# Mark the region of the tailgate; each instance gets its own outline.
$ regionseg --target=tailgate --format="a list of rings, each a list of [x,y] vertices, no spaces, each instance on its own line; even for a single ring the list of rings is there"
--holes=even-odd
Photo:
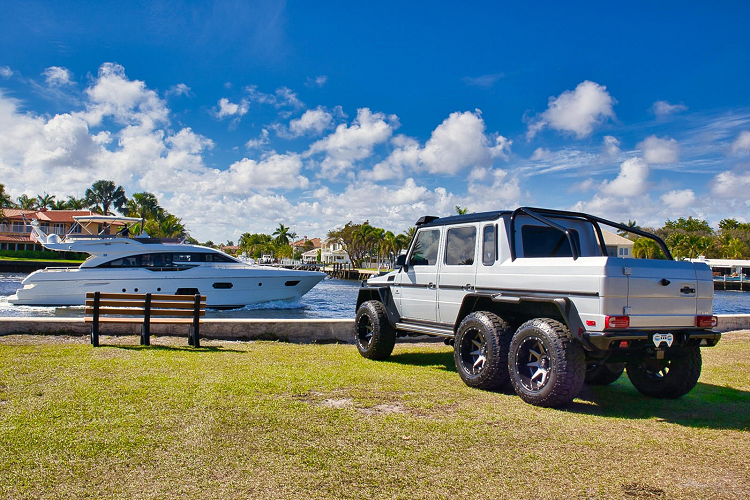
[[[697,315],[712,315],[713,284],[710,269],[703,263],[695,263],[684,261],[675,261],[640,259],[625,259],[625,273],[628,277],[628,313],[630,317],[630,326],[636,328],[669,327],[694,327]]]

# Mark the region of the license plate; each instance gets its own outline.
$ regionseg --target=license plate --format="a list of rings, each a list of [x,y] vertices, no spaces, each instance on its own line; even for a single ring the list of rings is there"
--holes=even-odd
[[[660,347],[661,343],[664,342],[667,344],[667,347],[671,347],[672,343],[673,343],[674,337],[672,333],[666,333],[664,334],[654,334],[652,339],[654,344],[657,348]]]

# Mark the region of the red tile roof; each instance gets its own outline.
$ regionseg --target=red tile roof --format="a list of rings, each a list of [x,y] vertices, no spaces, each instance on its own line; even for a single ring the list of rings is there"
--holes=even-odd
[[[22,236],[17,236],[1,235],[0,233],[0,242],[7,243],[32,243],[28,235]]]

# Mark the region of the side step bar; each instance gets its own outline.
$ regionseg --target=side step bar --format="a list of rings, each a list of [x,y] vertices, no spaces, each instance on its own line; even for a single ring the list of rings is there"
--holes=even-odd
[[[451,328],[443,328],[435,326],[430,326],[418,324],[400,322],[395,324],[395,328],[398,330],[430,335],[449,338],[453,338],[455,336]]]

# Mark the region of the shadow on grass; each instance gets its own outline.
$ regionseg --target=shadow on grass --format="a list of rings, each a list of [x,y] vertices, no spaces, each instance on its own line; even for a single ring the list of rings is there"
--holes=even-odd
[[[393,354],[384,361],[387,362],[413,366],[431,367],[442,370],[456,372],[456,368],[452,352],[431,352],[429,353],[401,353]]]
[[[700,383],[687,395],[677,399],[654,399],[641,395],[624,377],[611,386],[585,386],[577,398],[594,404],[574,402],[566,406],[565,410],[577,413],[594,415],[613,418],[646,419],[656,418],[660,420],[685,426],[697,428],[744,430],[750,429],[750,392],[732,388]]]
[[[197,353],[212,352],[229,352],[240,353],[244,351],[218,346],[203,346],[196,348],[188,345],[180,346],[156,345],[153,344],[148,346],[115,344],[109,345],[102,344],[102,347],[111,347],[119,349],[136,351],[143,350],[150,350],[170,352],[193,352]]]

